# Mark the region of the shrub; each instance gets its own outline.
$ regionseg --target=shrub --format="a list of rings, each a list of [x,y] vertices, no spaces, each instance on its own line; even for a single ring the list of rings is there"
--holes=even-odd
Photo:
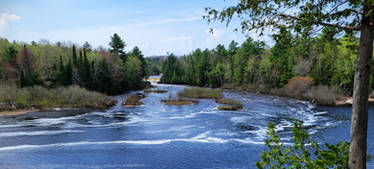
[[[309,98],[314,102],[320,105],[331,105],[335,104],[336,100],[340,99],[343,96],[342,92],[338,87],[334,86],[330,87],[322,85],[317,85],[319,86],[314,86],[307,91],[304,95],[305,97]]]
[[[16,88],[15,86],[1,85],[0,88],[0,102],[6,103],[5,107],[14,104],[20,107],[61,107],[100,108],[104,108],[115,105],[115,101],[111,99],[107,96],[103,94],[86,90],[77,86],[62,87],[53,89],[47,89],[43,87],[39,86],[28,87],[22,88]]]
[[[15,101],[16,99],[16,94],[17,88],[15,86],[5,85],[0,85],[0,102],[3,102],[5,104],[10,104],[10,103]]]
[[[183,97],[193,98],[206,99],[218,99],[223,98],[223,95],[221,91],[219,90],[212,89],[208,88],[185,88],[184,90],[178,93],[178,96]]]
[[[294,96],[300,96],[306,92],[313,84],[314,86],[314,79],[310,77],[307,77],[297,76],[292,78],[291,78],[285,86],[285,91],[287,95]]]
[[[293,132],[294,136],[292,138],[293,142],[293,146],[286,146],[282,143],[280,138],[278,134],[276,133],[274,124],[269,123],[267,135],[271,138],[265,140],[265,144],[268,150],[261,153],[261,161],[256,163],[257,167],[261,169],[268,168],[339,168],[343,169],[348,167],[348,161],[349,143],[342,141],[335,145],[331,145],[326,143],[322,146],[315,142],[310,140],[308,133],[302,129],[302,122],[294,122]],[[313,152],[314,157],[310,156]],[[310,147],[306,146],[310,144]]]

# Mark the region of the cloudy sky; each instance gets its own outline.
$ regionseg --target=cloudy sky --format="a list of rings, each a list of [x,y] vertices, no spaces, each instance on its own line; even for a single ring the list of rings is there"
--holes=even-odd
[[[110,37],[113,33],[117,33],[124,39],[127,44],[126,50],[129,50],[135,46],[139,47],[145,55],[163,55],[167,52],[172,52],[178,55],[190,53],[194,48],[214,48],[218,43],[228,45],[232,39],[241,43],[247,38],[239,32],[233,32],[233,27],[239,25],[235,22],[228,28],[222,23],[216,23],[208,25],[206,21],[202,19],[205,7],[213,7],[219,9],[232,3],[224,0],[123,0],[109,0],[103,1],[81,0],[0,0],[0,37],[29,43],[33,40],[47,39],[53,43],[59,41],[71,41],[76,44],[83,44],[86,40],[95,47],[100,46],[108,47]],[[262,39],[254,34],[250,35],[255,39]],[[214,28],[214,34],[209,33],[209,28]]]

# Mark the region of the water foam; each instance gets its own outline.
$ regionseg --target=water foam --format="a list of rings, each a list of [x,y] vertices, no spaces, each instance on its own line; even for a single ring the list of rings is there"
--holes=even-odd
[[[59,147],[81,146],[94,145],[114,145],[119,144],[119,145],[123,144],[146,145],[156,145],[165,144],[173,142],[186,142],[203,143],[207,143],[224,144],[230,142],[236,142],[248,144],[264,144],[261,140],[261,142],[254,141],[249,138],[241,139],[224,139],[215,137],[211,137],[208,135],[212,132],[208,131],[188,139],[172,139],[150,140],[130,140],[108,141],[95,142],[83,141],[77,142],[59,143],[43,145],[20,145],[14,146],[0,147],[0,151],[10,151],[17,150],[36,149],[44,148]]]
[[[8,137],[25,136],[33,136],[50,135],[63,134],[68,133],[85,132],[82,130],[58,130],[54,131],[29,131],[25,132],[21,131],[15,132],[8,132],[0,133],[0,137]]]

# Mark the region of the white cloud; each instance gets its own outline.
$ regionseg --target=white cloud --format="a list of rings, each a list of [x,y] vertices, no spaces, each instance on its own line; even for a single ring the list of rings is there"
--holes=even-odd
[[[21,17],[14,14],[12,14],[2,13],[0,17],[0,32],[4,32],[7,27],[9,22],[13,22],[19,20],[20,18]]]

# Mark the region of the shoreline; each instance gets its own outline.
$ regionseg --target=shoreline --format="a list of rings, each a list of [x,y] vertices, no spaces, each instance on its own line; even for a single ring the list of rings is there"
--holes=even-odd
[[[0,117],[7,116],[18,115],[30,113],[35,112],[41,111],[38,109],[18,109],[18,110],[2,111],[0,111]]]
[[[273,93],[269,91],[260,90],[256,89],[242,89],[239,87],[218,87],[215,89],[220,89],[224,90],[242,92],[246,92],[254,94],[262,94],[272,96],[282,97],[290,99],[295,99],[303,101],[307,101],[312,103],[318,106],[330,106],[334,107],[347,106],[352,106],[352,97],[346,96],[343,97],[337,100],[335,100],[333,104],[327,103],[322,104],[320,103],[315,102],[314,99],[302,97],[295,97],[284,94],[281,94]],[[206,87],[198,86],[194,86],[186,84],[171,84],[174,85],[180,85],[192,87],[200,87],[204,88]],[[374,104],[374,98],[369,98],[368,101],[369,101],[369,105],[372,104]],[[170,84],[168,83],[163,83],[159,81],[158,80],[157,84]]]

